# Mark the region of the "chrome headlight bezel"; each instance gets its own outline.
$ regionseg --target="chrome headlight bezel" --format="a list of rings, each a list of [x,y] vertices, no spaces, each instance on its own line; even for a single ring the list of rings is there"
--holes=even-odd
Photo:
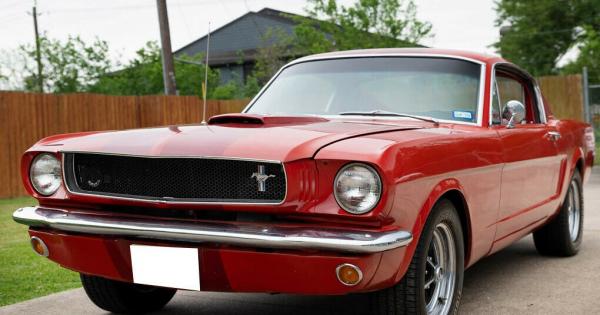
[[[375,168],[367,164],[358,162],[353,162],[345,165],[339,170],[335,177],[333,185],[333,191],[336,201],[341,208],[347,212],[352,214],[359,215],[365,214],[373,210],[378,205],[383,193],[383,183],[379,174]],[[376,184],[375,194],[372,201],[363,206],[354,206],[350,205],[349,201],[343,198],[338,191],[338,184],[342,176],[346,176],[345,171],[355,167],[359,167],[368,171],[368,173],[372,175],[373,184]]]
[[[51,196],[62,186],[62,166],[60,161],[53,153],[38,153],[32,160],[29,169],[29,180],[31,185],[35,192],[42,196]],[[39,178],[42,176],[49,176],[48,184],[41,186]],[[39,165],[42,163],[47,163],[47,165]]]

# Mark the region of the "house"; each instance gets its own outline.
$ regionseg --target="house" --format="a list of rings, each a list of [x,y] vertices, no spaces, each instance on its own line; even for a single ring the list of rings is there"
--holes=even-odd
[[[298,15],[269,8],[265,8],[257,12],[249,12],[211,32],[209,66],[220,71],[222,84],[234,80],[245,80],[252,72],[256,63],[257,51],[265,45],[266,34],[274,29],[294,37],[294,29],[297,24]],[[207,37],[206,35],[173,52],[176,58],[184,56],[194,56],[200,54],[204,55],[206,51]],[[399,46],[407,46],[426,47],[421,45],[398,40]],[[276,35],[267,40],[274,41],[278,40]]]
[[[249,12],[211,32],[209,65],[214,69],[220,70],[222,82],[227,82],[233,79],[245,79],[253,70],[257,50],[264,44],[264,36],[269,30],[278,29],[292,36],[296,23],[293,18],[294,14],[284,12],[268,8],[265,8],[257,12]],[[173,52],[176,58],[186,55],[191,56],[206,53],[207,36],[206,35]]]

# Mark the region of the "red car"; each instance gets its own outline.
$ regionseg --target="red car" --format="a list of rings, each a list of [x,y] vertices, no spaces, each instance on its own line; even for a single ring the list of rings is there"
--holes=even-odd
[[[242,113],[213,116],[206,125],[171,126],[136,130],[67,134],[44,138],[27,151],[22,158],[22,178],[27,191],[39,201],[39,206],[19,209],[13,214],[15,221],[28,225],[34,251],[80,274],[84,289],[95,304],[106,310],[119,313],[154,311],[166,305],[177,289],[232,292],[274,292],[317,295],[368,294],[373,298],[372,314],[455,314],[459,308],[465,268],[533,232],[536,247],[542,255],[569,256],[579,252],[583,229],[583,182],[588,179],[594,159],[594,139],[591,127],[581,122],[555,119],[532,76],[499,57],[466,52],[426,49],[379,49],[328,53],[301,58],[283,67]]]

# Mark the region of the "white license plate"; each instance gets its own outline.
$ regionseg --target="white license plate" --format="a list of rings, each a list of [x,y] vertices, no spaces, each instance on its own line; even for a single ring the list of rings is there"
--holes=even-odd
[[[131,260],[134,283],[199,291],[200,287],[199,263],[198,248],[183,248],[137,245],[130,245]]]

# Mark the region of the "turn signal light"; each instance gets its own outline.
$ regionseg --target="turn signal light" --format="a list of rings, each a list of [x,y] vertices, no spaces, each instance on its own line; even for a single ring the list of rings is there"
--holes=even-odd
[[[30,241],[33,249],[37,254],[44,257],[48,257],[49,253],[48,249],[45,243],[39,238],[35,236],[33,236]]]
[[[361,270],[357,266],[350,264],[346,263],[340,265],[336,268],[336,272],[338,280],[343,284],[347,286],[353,286],[357,284],[361,281],[363,276]]]

